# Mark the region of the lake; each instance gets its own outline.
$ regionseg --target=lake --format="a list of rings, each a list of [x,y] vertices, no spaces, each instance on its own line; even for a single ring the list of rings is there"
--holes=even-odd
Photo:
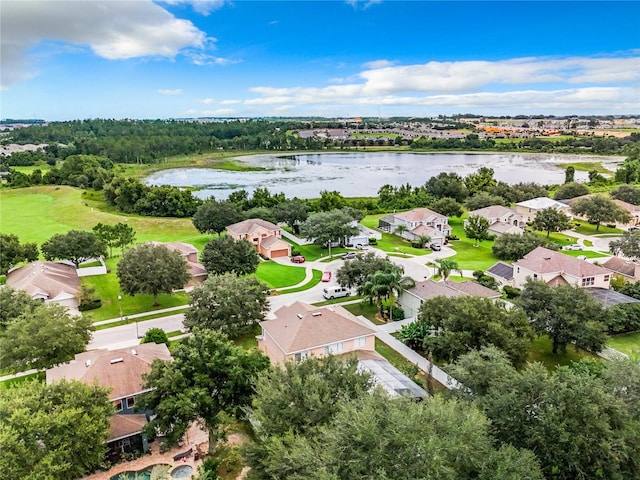
[[[422,185],[431,177],[441,172],[454,172],[462,176],[469,174],[484,166],[494,169],[496,179],[512,184],[520,182],[535,182],[541,184],[556,184],[564,182],[564,170],[560,164],[574,162],[601,162],[612,170],[622,159],[618,157],[608,157],[532,154],[528,155],[506,154],[416,153],[384,152],[350,153],[277,154],[244,156],[235,159],[246,165],[263,167],[268,170],[243,172],[198,168],[179,168],[160,171],[146,178],[145,182],[150,185],[167,185],[198,188],[194,194],[203,199],[213,196],[218,199],[225,199],[233,190],[244,189],[250,192],[259,187],[267,188],[273,193],[284,193],[287,197],[318,198],[321,190],[336,191],[347,197],[365,197],[376,196],[380,187],[386,184],[399,185],[409,183],[414,186]],[[587,172],[576,171],[576,180],[580,181],[588,179]]]

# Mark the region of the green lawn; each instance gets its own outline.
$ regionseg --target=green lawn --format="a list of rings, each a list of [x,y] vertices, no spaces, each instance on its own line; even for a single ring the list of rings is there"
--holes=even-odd
[[[609,337],[606,345],[635,358],[640,358],[640,332],[634,332],[636,333],[631,333],[613,336]]]
[[[313,302],[312,305],[317,306],[324,306],[336,304],[340,304],[345,302],[352,301],[365,298],[362,296],[357,295],[353,295],[351,296],[350,296],[321,301],[317,302]]]
[[[275,289],[295,285],[303,281],[306,275],[304,266],[300,267],[291,265],[283,265],[273,261],[267,261],[259,263],[255,276],[261,281],[266,284],[268,288]]]
[[[290,240],[285,238],[285,240],[292,244],[294,250],[298,250],[302,256],[304,256],[306,260],[310,261],[314,261],[320,258],[329,256],[329,252],[328,248],[322,248],[312,244],[300,245]],[[335,258],[350,250],[340,247],[331,247],[331,256]]]
[[[298,287],[292,288],[286,288],[279,291],[279,292],[284,294],[287,293],[294,293],[307,290],[320,283],[323,272],[319,270],[313,269],[313,276],[311,280],[305,284]]]
[[[9,388],[12,386],[17,385],[26,381],[32,381],[34,380],[40,383],[45,383],[45,379],[46,375],[44,371],[35,373],[7,380],[0,382],[0,389],[4,389]]]
[[[493,255],[491,248],[494,242],[487,240],[478,243],[478,246],[474,246],[474,241],[466,237],[463,224],[466,214],[462,218],[452,217],[449,218],[449,223],[452,229],[452,235],[456,236],[460,239],[450,242],[449,246],[456,251],[456,255],[450,258],[456,261],[460,269],[471,270],[485,270],[493,265],[498,261]]]
[[[574,224],[579,224],[579,226],[575,228],[575,232],[585,235],[611,234],[618,234],[620,235],[624,232],[620,229],[616,228],[611,228],[601,224],[598,231],[596,231],[596,226],[589,223],[583,220],[579,220],[573,219],[572,222]]]
[[[541,362],[547,369],[552,370],[559,366],[568,365],[572,362],[578,361],[584,358],[599,359],[599,357],[584,350],[579,349],[572,345],[568,345],[566,354],[560,354],[554,355],[552,352],[552,341],[546,336],[542,336],[535,339],[531,347],[527,360],[529,362]]]
[[[355,315],[361,315],[374,323],[380,325],[385,323],[382,322],[375,317],[378,312],[377,307],[375,303],[371,304],[368,301],[364,300],[362,302],[354,303],[355,304],[344,305],[344,308]]]
[[[106,260],[107,267],[111,270],[108,274],[81,278],[81,284],[95,288],[95,297],[102,299],[102,306],[98,309],[92,310],[85,313],[85,315],[90,316],[94,321],[98,321],[120,317],[120,306],[118,300],[118,295],[122,296],[121,304],[123,316],[187,304],[189,299],[185,292],[177,292],[171,295],[165,294],[159,295],[159,299],[160,306],[153,307],[153,295],[140,294],[133,296],[125,295],[120,292],[118,280],[116,274],[116,266],[119,259],[117,257]]]
[[[558,163],[555,165],[566,170],[569,166],[573,166],[576,171],[585,171],[589,172],[594,170],[601,174],[611,174],[615,173],[608,169],[600,162],[573,162],[569,163]]]
[[[397,254],[402,253],[414,255],[425,255],[432,252],[428,249],[420,249],[412,247],[409,242],[398,235],[382,232],[382,239],[377,241],[375,248],[378,248],[386,252]],[[378,231],[378,220],[389,214],[378,214],[374,215],[368,215],[360,221],[361,224],[367,227]]]
[[[35,242],[40,244],[55,234],[64,233],[72,229],[89,230],[97,223],[113,224],[121,222],[130,225],[136,232],[136,242],[155,241],[181,241],[192,244],[201,249],[211,237],[199,234],[189,219],[143,217],[134,215],[124,215],[106,212],[99,210],[103,203],[83,199],[82,190],[66,186],[41,186],[20,189],[0,190],[0,214],[2,232],[16,234],[22,242]]]

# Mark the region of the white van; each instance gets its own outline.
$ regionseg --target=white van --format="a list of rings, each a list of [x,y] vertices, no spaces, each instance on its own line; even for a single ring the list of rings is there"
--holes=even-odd
[[[331,299],[349,296],[351,291],[347,288],[338,286],[332,286],[323,289],[323,297],[326,299]]]

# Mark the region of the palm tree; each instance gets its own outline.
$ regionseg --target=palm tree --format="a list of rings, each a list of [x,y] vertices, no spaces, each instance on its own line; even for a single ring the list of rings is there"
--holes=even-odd
[[[425,248],[426,245],[431,242],[431,237],[427,235],[419,235],[419,237],[413,241],[421,247],[418,248]]]
[[[395,266],[391,266],[388,268],[368,275],[364,283],[358,289],[358,293],[365,296],[371,304],[375,300],[380,315],[384,317],[383,304],[383,300],[389,300],[390,309],[394,307],[398,294],[403,290],[416,285],[410,277],[402,276],[402,268]]]
[[[403,233],[405,233],[409,231],[409,229],[406,225],[402,224],[401,224],[396,227],[395,228],[394,233],[402,237]]]
[[[443,281],[447,282],[446,281],[452,271],[457,271],[462,277],[462,272],[459,267],[456,261],[451,259],[444,258],[442,259],[436,260],[428,265],[432,266],[437,269],[437,274],[442,277]]]

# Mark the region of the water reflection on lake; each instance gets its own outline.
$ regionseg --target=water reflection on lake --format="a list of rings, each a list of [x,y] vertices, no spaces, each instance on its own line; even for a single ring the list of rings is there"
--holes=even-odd
[[[166,170],[153,174],[145,180],[147,184],[156,185],[191,186],[199,189],[195,194],[201,198],[215,197],[224,200],[233,190],[244,189],[250,192],[259,187],[268,188],[273,194],[282,192],[288,197],[311,198],[318,197],[321,190],[337,191],[347,197],[364,196],[375,196],[381,186],[388,184],[399,185],[409,183],[414,186],[422,185],[431,177],[441,172],[454,172],[464,176],[483,166],[494,168],[496,179],[509,183],[532,182],[543,184],[563,183],[565,170],[556,163],[598,161],[610,166],[621,159],[613,157],[577,157],[553,155],[479,154],[427,154],[388,152],[369,153],[328,153],[285,155],[257,155],[238,158],[247,165],[266,167],[266,171],[239,172],[197,168],[183,168]],[[587,179],[587,172],[576,171],[577,181]]]

